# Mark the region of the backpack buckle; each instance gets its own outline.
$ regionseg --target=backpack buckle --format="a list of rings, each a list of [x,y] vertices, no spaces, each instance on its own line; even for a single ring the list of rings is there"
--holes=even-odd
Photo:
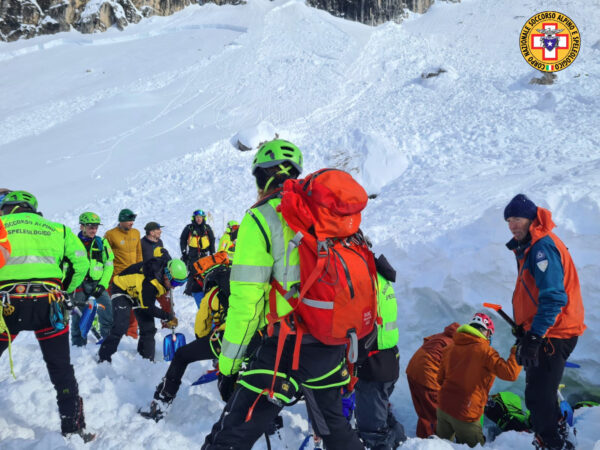
[[[317,256],[319,257],[323,257],[327,255],[328,254],[329,246],[327,240],[323,240],[325,241],[317,241]]]

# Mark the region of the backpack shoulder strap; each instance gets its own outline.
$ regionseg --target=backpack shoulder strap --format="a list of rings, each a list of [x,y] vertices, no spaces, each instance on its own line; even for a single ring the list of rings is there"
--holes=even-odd
[[[256,223],[264,238],[265,239],[266,247],[267,252],[270,253],[271,249],[271,246],[270,241],[266,232],[260,221],[252,211],[251,209],[247,211],[249,212],[248,213],[253,219]]]

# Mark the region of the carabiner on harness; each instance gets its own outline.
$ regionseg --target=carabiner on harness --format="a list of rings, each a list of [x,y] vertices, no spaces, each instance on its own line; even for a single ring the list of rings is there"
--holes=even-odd
[[[53,328],[57,330],[64,330],[68,323],[68,314],[66,314],[65,297],[63,292],[55,289],[49,292],[48,297],[50,308],[49,316],[50,322]]]
[[[15,310],[15,307],[11,304],[10,300],[10,296],[8,292],[4,291],[3,290],[0,294],[2,298],[2,315],[5,316],[9,316],[13,314]]]

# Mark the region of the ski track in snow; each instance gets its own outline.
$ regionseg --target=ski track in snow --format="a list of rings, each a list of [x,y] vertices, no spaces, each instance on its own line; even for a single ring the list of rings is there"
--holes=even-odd
[[[113,226],[119,210],[126,206],[138,213],[137,229],[152,219],[164,224],[163,241],[174,256],[179,256],[178,236],[194,208],[207,209],[216,235],[220,237],[228,220],[240,220],[257,195],[249,169],[254,152],[239,152],[230,145],[230,138],[241,130],[254,129],[261,140],[274,137],[258,130],[273,130],[303,148],[306,173],[331,164],[349,171],[376,195],[364,212],[364,228],[378,252],[384,252],[396,267],[402,372],[424,336],[438,332],[451,321],[466,322],[483,301],[500,302],[508,312],[515,279],[514,258],[503,245],[510,237],[501,212],[510,198],[521,191],[552,211],[559,236],[566,242],[578,268],[586,309],[587,330],[571,358],[583,368],[565,370],[566,394],[576,400],[578,390],[600,399],[598,372],[600,273],[600,133],[597,126],[600,108],[600,10],[589,2],[521,1],[508,6],[492,0],[466,0],[459,4],[437,3],[423,16],[413,14],[401,24],[388,23],[374,28],[339,19],[294,0],[253,0],[242,6],[192,6],[170,17],[154,17],[120,31],[87,36],[72,32],[0,45],[0,96],[0,151],[11,169],[0,184],[33,191],[47,216],[75,226],[80,211],[93,209],[103,217],[102,233]],[[60,436],[54,396],[33,333],[21,333],[13,348],[17,381],[8,374],[6,356],[2,360],[0,408],[11,413],[0,418],[0,447],[11,449],[83,448],[130,449],[198,448],[222,409],[215,383],[192,388],[191,383],[211,366],[208,362],[191,364],[167,419],[155,425],[134,413],[146,406],[168,363],[143,361],[136,354],[136,342],[125,337],[111,365],[93,363],[94,346],[72,349],[72,359],[84,401],[88,427],[100,433],[96,442],[86,447],[77,437],[66,441]],[[517,44],[520,27],[535,11],[559,9],[576,21],[584,44],[575,63],[559,75],[554,86],[532,86],[527,83],[536,74],[522,59]],[[401,376],[392,398],[394,412],[411,437],[404,447],[414,449],[467,448],[442,441],[414,439],[416,420],[405,378]],[[275,439],[273,448],[298,448],[308,428],[303,404],[284,411],[284,443]],[[577,411],[579,449],[595,449],[599,444],[600,407]],[[174,297],[181,330],[191,340],[196,305],[179,292]],[[485,448],[529,448],[531,436],[505,432]],[[506,357],[513,338],[498,316],[494,346]],[[523,393],[523,374],[515,384],[498,381],[492,391],[508,389]],[[424,79],[422,73],[446,70],[437,77]],[[157,334],[157,356],[161,353],[163,330]],[[267,448],[262,437],[254,448]]]

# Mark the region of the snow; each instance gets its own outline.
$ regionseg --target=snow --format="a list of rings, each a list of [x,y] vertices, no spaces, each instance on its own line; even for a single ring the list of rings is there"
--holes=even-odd
[[[364,231],[396,267],[402,371],[424,336],[438,332],[451,321],[466,322],[485,300],[502,304],[508,312],[516,275],[514,257],[503,245],[510,238],[501,210],[520,191],[553,212],[557,233],[569,248],[579,272],[588,326],[570,359],[583,367],[564,371],[565,395],[572,399],[600,398],[599,370],[600,224],[600,9],[592,2],[466,0],[458,4],[438,2],[424,15],[411,14],[402,24],[388,23],[374,28],[337,18],[295,0],[252,0],[241,6],[193,5],[170,17],[152,17],[124,30],[84,36],[74,31],[0,45],[0,147],[3,186],[34,192],[46,217],[76,226],[78,214],[89,209],[102,215],[101,233],[115,225],[118,211],[126,207],[138,213],[137,229],[153,219],[164,225],[164,245],[177,255],[179,233],[197,207],[209,211],[216,234],[221,235],[228,220],[240,220],[257,195],[249,169],[254,151],[240,152],[233,146],[239,141],[252,148],[277,133],[303,149],[306,173],[332,164],[352,172],[375,197],[364,212]],[[223,408],[215,384],[189,386],[211,363],[191,364],[167,419],[155,425],[134,413],[147,405],[168,363],[143,361],[136,353],[136,342],[125,337],[111,365],[94,363],[95,346],[71,350],[89,427],[100,434],[90,448],[197,448]],[[6,354],[1,358],[0,439],[3,449],[86,448],[78,437],[65,440],[60,434],[54,394],[32,333],[22,333],[12,347],[17,381],[10,376]],[[519,29],[534,12],[556,9],[573,18],[582,35],[582,49],[576,61],[549,86],[529,85],[530,78],[540,75],[523,61],[518,48]],[[404,447],[415,449],[466,448],[439,440],[415,439],[416,420],[405,378],[401,376],[392,399],[394,412],[411,437]],[[600,448],[600,407],[576,410],[578,449]],[[298,448],[308,427],[302,403],[284,411],[284,437],[273,442],[274,448]],[[178,292],[175,297],[181,332],[192,339],[195,303]],[[489,449],[528,448],[532,436],[510,432],[485,445]],[[505,357],[513,340],[509,331],[498,316],[494,345]],[[491,392],[507,389],[523,393],[523,374],[516,383],[497,382]],[[157,355],[161,352],[163,330],[157,337]],[[422,74],[446,70],[431,79]],[[262,438],[255,448],[266,448]]]

